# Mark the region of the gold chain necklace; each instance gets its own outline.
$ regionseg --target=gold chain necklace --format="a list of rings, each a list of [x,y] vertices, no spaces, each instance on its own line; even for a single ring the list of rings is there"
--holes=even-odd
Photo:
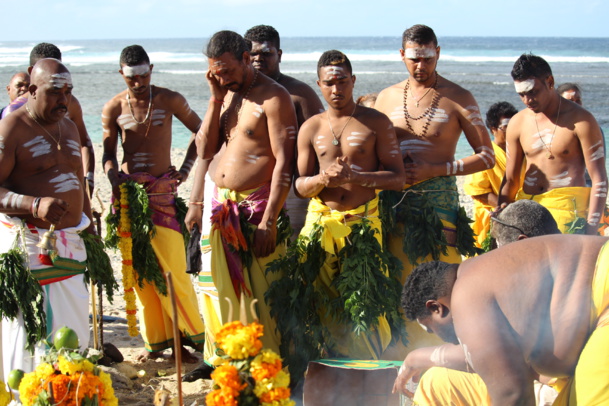
[[[150,117],[151,112],[152,108],[152,86],[150,86],[149,91],[149,104],[148,108],[147,113],[144,120],[140,122],[135,117],[134,112],[132,106],[130,102],[130,95],[128,90],[126,97],[126,99],[129,107],[130,113],[134,121],[139,125],[146,123]]]
[[[537,114],[534,115],[534,119],[540,140],[546,149],[547,151],[546,158],[551,160],[556,159],[551,150],[552,145],[560,114],[561,105],[562,97],[559,96],[559,102],[557,114],[555,121],[555,125],[552,134],[549,144],[546,144],[539,130],[538,124],[536,118]]]
[[[357,104],[355,104],[353,111],[338,135],[339,136],[336,136],[331,123],[329,114],[329,110],[326,112],[327,114],[328,123],[333,137],[332,144],[337,147],[340,143],[340,139],[346,127],[349,123],[353,116],[356,110],[357,106]]]
[[[234,128],[238,130],[238,126],[240,118],[242,111],[242,106],[243,100],[247,99],[251,90],[256,82],[258,74],[258,70],[254,68],[254,77],[249,87],[244,95],[235,107],[235,110],[237,110],[237,121]],[[230,134],[228,127],[228,120],[229,112],[227,111],[224,118],[225,123],[225,133],[227,141],[228,142],[232,141],[233,138]]]
[[[434,89],[434,95],[428,108],[420,115],[416,117],[411,116],[408,111],[407,102],[409,86],[410,83],[408,79],[404,88],[403,99],[403,107],[406,124],[410,133],[420,138],[424,138],[426,135],[432,119],[437,108],[440,97],[440,94],[435,90],[438,82],[438,75],[436,71],[436,77],[434,83],[428,90],[423,97],[432,89]],[[410,120],[417,121],[427,116],[427,118],[423,126],[423,131],[420,135],[415,133],[410,121]],[[418,108],[418,101],[417,106]]]
[[[61,133],[61,126],[59,121],[57,124],[58,126],[59,138],[57,139],[43,126],[40,123],[35,117],[30,110],[27,104],[25,104],[25,108],[29,115],[35,123],[42,128],[53,140],[57,145],[57,150],[61,150],[61,148],[60,143],[62,134]]]

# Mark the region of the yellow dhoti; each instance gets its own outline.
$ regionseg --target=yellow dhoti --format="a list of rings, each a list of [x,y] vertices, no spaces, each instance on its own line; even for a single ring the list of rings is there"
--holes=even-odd
[[[421,378],[417,390],[413,399],[414,405],[421,406],[435,406],[439,405],[462,406],[482,406],[491,404],[486,386],[479,375],[445,368],[434,367],[425,372]]]
[[[171,272],[176,298],[176,302],[178,313],[178,326],[180,331],[201,348],[204,341],[204,325],[198,310],[197,298],[189,276],[186,272],[186,262],[184,242],[182,234],[168,228],[156,226],[156,234],[151,243],[161,268],[165,272]],[[140,322],[140,331],[147,351],[158,351],[173,347],[173,328],[172,319],[173,313],[170,296],[160,295],[156,288],[145,282],[142,289],[136,284],[135,288],[138,300],[138,315]]]
[[[531,195],[524,193],[522,189],[517,193],[516,200],[520,200],[524,199],[533,200],[537,202],[549,210],[556,222],[560,231],[565,234],[569,228],[568,224],[579,218],[587,219],[590,193],[590,187],[565,187],[563,188],[556,188],[542,194],[536,195]]]
[[[559,406],[592,405],[609,405],[609,243],[605,243],[600,252],[596,265],[595,275],[592,284],[592,302],[590,320],[590,326],[591,334],[581,353],[575,370],[575,374],[561,390],[554,404]]]
[[[227,252],[223,242],[222,225],[212,221],[212,229],[209,237],[211,248],[211,273],[213,284],[217,290],[219,302],[214,302],[211,297],[204,299],[209,301],[206,306],[205,320],[213,320],[218,328],[228,322],[239,320],[240,291],[244,293],[245,306],[248,310],[247,319],[248,323],[255,321],[249,311],[253,299],[258,299],[255,306],[257,319],[264,327],[264,336],[260,338],[264,347],[279,353],[280,336],[276,329],[276,323],[270,314],[270,309],[265,300],[264,295],[273,281],[282,276],[277,274],[266,274],[267,264],[285,254],[286,246],[285,241],[279,243],[272,254],[263,258],[259,258],[253,255],[249,247],[247,252],[251,257],[251,263],[247,266],[240,265],[242,282],[237,283],[231,274],[229,264],[234,264],[236,252]],[[215,204],[223,204],[231,201],[235,205],[252,211],[252,218],[262,213],[268,201],[268,193],[261,192],[266,198],[254,198],[266,185],[258,189],[239,192],[218,188]],[[213,342],[211,338],[206,346],[206,362],[213,363]],[[235,288],[236,284],[240,286],[239,293]],[[232,305],[232,315],[228,314]],[[251,229],[255,228],[254,224],[250,224]],[[214,326],[207,326],[209,331]],[[230,300],[231,306],[226,302]],[[218,308],[220,313],[215,313]],[[215,331],[211,333],[215,336]]]
[[[308,211],[304,226],[301,231],[301,236],[309,236],[315,224],[322,224],[323,230],[320,243],[326,252],[326,259],[319,274],[316,284],[331,300],[341,295],[332,284],[337,273],[341,272],[337,254],[346,246],[352,226],[362,222],[363,217],[369,221],[373,230],[379,230],[373,235],[382,247],[381,222],[378,216],[378,196],[373,200],[352,210],[340,211],[332,210],[318,198],[312,198],[309,204]],[[331,338],[325,342],[333,356],[360,359],[379,359],[379,355],[387,348],[392,338],[390,325],[385,317],[378,317],[378,326],[375,330],[357,335],[353,331],[352,326],[344,323],[335,323],[330,316],[321,315],[323,324],[328,328]]]

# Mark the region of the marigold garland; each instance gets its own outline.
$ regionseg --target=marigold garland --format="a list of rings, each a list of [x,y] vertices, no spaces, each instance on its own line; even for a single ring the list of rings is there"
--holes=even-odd
[[[294,406],[295,402],[290,400],[289,375],[283,369],[281,358],[273,350],[262,349],[262,343],[259,338],[263,336],[263,326],[255,322],[248,325],[244,325],[238,321],[225,324],[216,336],[216,345],[225,363],[217,367],[212,375],[215,385],[214,390],[207,395],[205,403],[209,406],[231,405],[238,406],[250,405],[269,406]]]
[[[135,284],[135,272],[133,267],[132,256],[131,222],[129,215],[129,203],[127,198],[128,194],[127,188],[125,184],[120,184],[121,195],[120,202],[120,218],[117,233],[120,238],[118,243],[122,258],[122,271],[123,279],[124,297],[126,304],[126,316],[128,328],[128,334],[133,337],[137,336],[139,333],[137,326],[137,319],[136,296],[134,288]]]

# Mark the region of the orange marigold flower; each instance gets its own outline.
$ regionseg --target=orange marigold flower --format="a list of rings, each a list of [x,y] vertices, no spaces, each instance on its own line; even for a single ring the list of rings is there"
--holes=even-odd
[[[206,399],[206,406],[238,406],[237,398],[239,395],[238,391],[225,387],[211,392],[207,395]]]

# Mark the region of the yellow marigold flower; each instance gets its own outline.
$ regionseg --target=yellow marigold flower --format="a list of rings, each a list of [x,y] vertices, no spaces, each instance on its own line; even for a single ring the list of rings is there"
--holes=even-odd
[[[84,371],[88,372],[92,372],[95,367],[89,360],[71,361],[63,356],[58,356],[58,368],[62,374],[70,375],[74,375],[75,373]]]
[[[237,369],[235,366],[228,364],[223,364],[215,369],[211,376],[215,383],[222,388],[227,387],[237,391],[241,391],[247,387],[247,383],[242,383]]]
[[[99,371],[99,378],[103,385],[103,391],[102,402],[103,406],[118,406],[118,399],[116,398],[112,384],[111,376],[103,371]]]
[[[36,367],[35,372],[38,378],[41,379],[45,379],[54,374],[55,370],[51,364],[45,362],[40,364]]]
[[[250,369],[253,378],[257,381],[274,377],[282,368],[281,358],[274,352],[264,348],[258,356],[251,362]]]
[[[240,322],[234,322],[226,324],[216,335],[216,342],[217,346],[233,359],[243,359],[257,355],[262,347],[262,343],[259,339],[263,334],[263,327],[257,323],[253,323],[247,326],[243,326]]]
[[[234,390],[230,388],[220,388],[222,389],[215,390],[209,393],[206,397],[206,406],[238,406],[237,397],[239,396],[239,392]]]
[[[274,388],[264,394],[260,398],[261,404],[272,404],[277,401],[280,401],[285,399],[289,400],[290,394],[290,388]]]

